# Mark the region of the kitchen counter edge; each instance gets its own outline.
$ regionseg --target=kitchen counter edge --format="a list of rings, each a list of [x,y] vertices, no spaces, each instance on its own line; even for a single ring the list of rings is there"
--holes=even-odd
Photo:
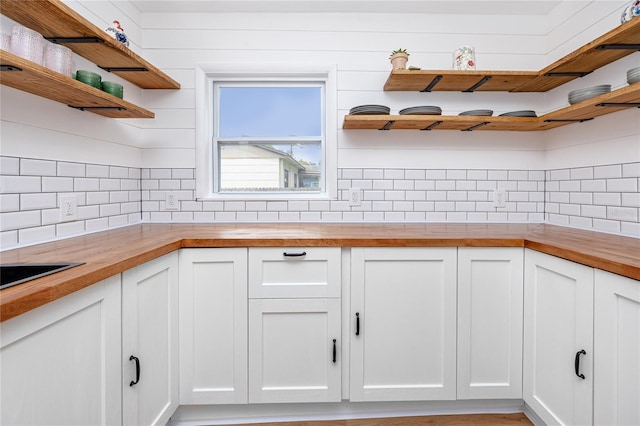
[[[141,224],[0,252],[0,263],[86,262],[80,266],[0,291],[0,323],[129,269],[181,248],[214,247],[413,247],[525,247],[640,281],[640,239],[546,224],[460,224],[442,223],[410,224],[332,224],[307,223],[283,224],[173,224]]]

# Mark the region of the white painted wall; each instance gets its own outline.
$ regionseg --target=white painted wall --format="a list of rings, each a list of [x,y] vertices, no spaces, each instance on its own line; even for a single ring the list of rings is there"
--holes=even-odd
[[[635,236],[640,235],[638,190],[640,173],[640,109],[633,109],[544,132],[369,131],[341,130],[341,123],[351,107],[362,104],[386,104],[395,112],[411,105],[439,105],[448,116],[470,109],[491,108],[497,113],[532,108],[541,114],[567,105],[566,95],[570,90],[608,82],[615,88],[625,86],[625,70],[640,65],[640,52],[546,93],[383,92],[382,88],[390,72],[389,52],[402,46],[411,52],[410,65],[436,69],[450,69],[453,49],[461,45],[475,45],[478,69],[538,70],[619,25],[619,15],[629,0],[564,1],[547,15],[467,14],[463,5],[457,14],[427,14],[424,0],[416,13],[367,13],[365,0],[360,12],[305,12],[301,2],[292,13],[219,13],[142,13],[128,0],[65,2],[102,29],[118,18],[129,37],[132,49],[181,83],[182,90],[142,90],[76,56],[76,68],[93,70],[125,86],[125,99],[154,111],[155,119],[108,119],[0,85],[0,103],[0,247],[11,247],[144,221],[334,221],[392,221],[549,222]],[[203,202],[195,199],[196,130],[195,64],[216,63],[241,65],[270,64],[336,65],[337,73],[337,120],[338,161],[338,198],[330,201],[237,201]],[[57,198],[61,193],[78,196],[79,221],[59,223]],[[510,205],[502,210],[491,207],[492,189],[505,187]],[[362,188],[364,205],[352,208],[347,203],[347,188]],[[179,211],[164,210],[165,191],[176,191],[181,207]],[[14,22],[1,16],[0,29],[8,33]]]
[[[566,93],[571,89],[611,81],[615,87],[624,84],[623,71],[640,63],[640,53],[546,94],[474,93],[431,93],[385,92],[381,90],[389,72],[388,54],[393,48],[406,47],[411,52],[410,65],[439,69],[450,69],[453,49],[464,44],[476,46],[478,69],[537,70],[618,25],[620,12],[628,1],[592,1],[566,1],[547,15],[465,15],[462,7],[460,14],[348,13],[140,13],[129,1],[69,1],[65,2],[100,27],[107,27],[114,18],[121,22],[132,43],[130,47],[181,83],[182,90],[142,90],[125,81],[125,98],[155,112],[156,119],[114,120],[83,112],[2,86],[2,148],[0,154],[129,166],[187,168],[195,166],[195,118],[194,67],[199,62],[252,63],[336,63],[338,70],[338,103],[337,120],[340,125],[349,108],[359,104],[378,103],[390,106],[393,111],[416,105],[441,105],[444,114],[456,114],[467,109],[492,108],[496,114],[517,109],[534,109],[540,113],[566,105]],[[637,110],[577,126],[573,125],[549,132],[483,132],[351,131],[338,130],[338,167],[381,167],[510,168],[535,169],[638,160],[636,140],[640,132],[632,124],[639,116]],[[76,56],[77,68],[89,68],[112,80],[124,82]],[[599,137],[592,131],[603,123],[617,131]],[[2,16],[2,31],[10,31],[11,21]],[[609,156],[599,154],[606,145]]]

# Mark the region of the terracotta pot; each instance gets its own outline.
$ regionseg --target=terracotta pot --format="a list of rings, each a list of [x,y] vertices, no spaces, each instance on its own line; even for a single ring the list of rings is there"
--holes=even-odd
[[[393,69],[405,69],[407,64],[409,55],[404,53],[396,53],[391,56],[390,59],[392,66]]]

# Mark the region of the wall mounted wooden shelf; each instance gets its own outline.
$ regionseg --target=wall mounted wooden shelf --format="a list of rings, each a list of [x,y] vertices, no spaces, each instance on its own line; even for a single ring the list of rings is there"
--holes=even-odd
[[[521,92],[544,92],[587,74],[599,68],[640,50],[640,17],[626,22],[539,71],[492,71],[418,70],[392,70],[384,86],[384,91],[498,91]]]
[[[640,107],[640,82],[610,92],[538,117],[467,116],[417,115],[346,115],[343,124],[343,129],[412,130],[461,130],[465,131],[484,130],[517,131],[536,131],[554,128],[573,123],[588,121],[596,117],[629,108]]]
[[[0,60],[2,67],[0,74],[0,84],[5,85],[80,109],[92,112],[96,114],[111,118],[155,118],[154,113],[88,85],[5,51],[0,50]]]
[[[144,89],[179,89],[181,85],[125,46],[112,38],[102,29],[93,24],[59,0],[2,0],[2,14],[27,27],[42,34],[46,39],[53,39],[69,48],[77,54],[87,59],[101,67]]]

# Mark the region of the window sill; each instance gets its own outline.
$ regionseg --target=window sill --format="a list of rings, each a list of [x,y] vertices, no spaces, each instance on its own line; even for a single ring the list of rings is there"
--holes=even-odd
[[[333,197],[326,193],[306,194],[288,193],[286,194],[213,194],[203,197],[198,197],[195,201],[302,201],[325,200],[333,201],[337,200],[337,197]]]

